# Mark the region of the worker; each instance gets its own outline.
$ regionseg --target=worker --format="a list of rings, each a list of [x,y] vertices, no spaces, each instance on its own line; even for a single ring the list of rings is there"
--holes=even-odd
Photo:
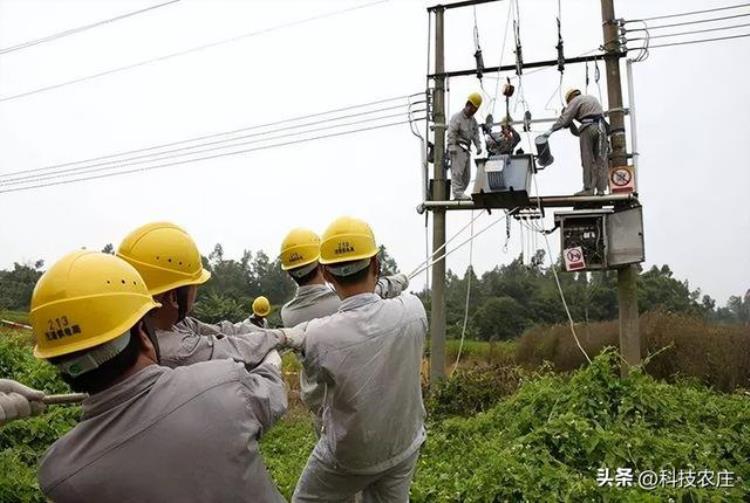
[[[280,502],[284,500],[272,482],[259,451],[258,439],[282,416],[287,404],[279,353],[272,350],[255,369],[226,358],[174,369],[160,365],[159,341],[152,328],[149,313],[159,308],[138,272],[125,261],[113,255],[85,250],[71,253],[54,264],[38,281],[32,296],[30,318],[36,340],[34,355],[56,366],[62,379],[75,391],[90,394],[82,403],[82,421],[49,448],[39,466],[39,485],[46,498],[57,503],[88,502],[196,502],[215,501]]]
[[[421,446],[425,439],[424,416],[420,379],[420,368],[427,325],[425,310],[417,297],[407,292],[387,300],[374,293],[379,276],[380,262],[374,235],[368,224],[358,219],[343,217],[334,221],[322,235],[319,260],[324,276],[342,300],[337,313],[298,325],[288,333],[288,345],[301,353],[307,366],[322,375],[325,386],[322,433],[295,488],[292,502],[333,501],[348,501],[361,490],[365,501],[408,502],[409,488]]]
[[[565,95],[567,106],[553,125],[544,135],[548,137],[554,132],[563,128],[570,128],[572,134],[579,137],[581,160],[583,171],[583,189],[575,195],[602,195],[606,193],[608,182],[608,156],[609,146],[607,137],[608,133],[608,126],[604,118],[602,105],[595,97],[588,95],[582,95],[579,89],[574,88],[567,91]],[[574,119],[579,122],[581,126],[575,126]]]
[[[258,327],[263,328],[268,328],[268,323],[267,318],[271,311],[271,306],[269,300],[264,296],[257,296],[252,303],[252,314],[248,319],[249,322]]]
[[[283,335],[279,330],[264,330],[248,322],[232,323],[225,321],[218,324],[207,324],[189,316],[195,302],[198,286],[210,280],[210,272],[203,268],[200,254],[194,241],[186,231],[174,224],[166,222],[155,222],[138,228],[125,237],[118,249],[117,255],[135,267],[144,279],[151,294],[161,306],[150,314],[161,346],[163,366],[175,367],[213,359],[230,358],[254,366],[263,359],[268,352],[277,347]]]
[[[28,387],[13,380],[7,379],[0,379],[0,426],[16,419],[26,418],[40,414],[45,409],[45,405],[42,400],[44,396],[43,392]]]
[[[521,141],[520,135],[512,125],[512,119],[507,115],[500,121],[501,127],[500,132],[493,132],[488,127],[485,134],[485,140],[489,155],[512,155],[515,148]]]
[[[279,257],[282,268],[298,286],[294,297],[281,308],[281,318],[284,327],[293,327],[301,323],[331,315],[337,312],[341,305],[341,300],[335,291],[326,282],[319,262],[320,256],[320,237],[311,230],[303,228],[295,228],[288,233],[282,243]],[[321,417],[324,387],[317,377],[312,375],[313,369],[307,368],[303,359],[300,375],[300,392],[301,400],[314,415],[314,429],[318,436],[323,422]],[[403,274],[380,277],[374,291],[382,298],[389,298],[399,296],[409,285],[409,278]]]
[[[482,103],[482,97],[479,93],[475,92],[469,95],[464,107],[451,117],[447,133],[447,147],[451,163],[451,188],[455,200],[470,199],[465,193],[471,177],[471,155],[470,148],[473,141],[477,155],[481,155],[482,150],[478,123],[474,117]]]

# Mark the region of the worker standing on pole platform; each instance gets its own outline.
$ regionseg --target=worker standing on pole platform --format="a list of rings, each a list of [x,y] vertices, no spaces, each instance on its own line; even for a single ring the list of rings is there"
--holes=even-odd
[[[196,502],[219,501],[276,503],[284,501],[271,480],[258,449],[258,440],[280,417],[288,406],[277,351],[272,351],[255,369],[230,359],[211,361],[174,369],[160,366],[159,341],[151,326],[148,314],[159,307],[138,272],[124,260],[112,255],[90,251],[76,251],[62,258],[39,279],[32,295],[30,318],[36,340],[34,355],[53,364],[73,390],[90,394],[82,403],[82,421],[51,446],[40,463],[39,486],[47,499],[56,503],[91,502]]]
[[[320,259],[325,278],[343,301],[337,313],[298,326],[287,333],[288,345],[301,352],[307,365],[322,376],[325,388],[322,418],[324,425],[319,439],[298,482],[292,502],[347,501],[362,490],[364,501],[408,502],[409,488],[421,446],[425,439],[424,418],[420,378],[420,369],[427,326],[425,311],[418,297],[406,293],[391,299],[383,299],[374,293],[380,271],[380,261],[374,235],[368,224],[358,219],[343,217],[332,222],[322,237]]]
[[[489,125],[485,133],[485,141],[487,146],[487,150],[490,155],[512,155],[515,148],[521,141],[520,135],[512,125],[512,120],[508,115],[500,121],[501,127],[500,132],[492,132]]]
[[[0,427],[13,420],[25,418],[37,415],[44,411],[46,405],[41,401],[44,397],[44,392],[30,388],[16,381],[8,379],[0,379]]]
[[[567,106],[552,127],[543,135],[548,137],[554,132],[563,128],[570,128],[572,134],[579,137],[581,160],[583,171],[583,189],[575,195],[593,195],[595,192],[600,195],[605,195],[608,183],[608,154],[609,150],[608,137],[608,126],[604,118],[602,105],[595,97],[588,95],[582,95],[579,89],[571,89],[566,92],[565,98]],[[581,125],[577,127],[573,120],[578,121]]]
[[[252,302],[252,314],[249,318],[248,321],[257,327],[266,329],[269,325],[268,324],[267,318],[271,311],[271,306],[269,300],[264,296],[259,296]]]
[[[141,274],[149,290],[161,307],[153,311],[150,315],[162,348],[162,364],[173,368],[207,360],[227,358],[241,361],[250,366],[258,364],[268,352],[276,348],[284,336],[281,330],[264,330],[249,322],[232,323],[225,321],[218,324],[207,324],[189,316],[195,302],[198,286],[209,280],[211,275],[202,266],[201,256],[194,241],[186,231],[174,224],[166,222],[157,222],[142,226],[130,233],[119,246],[117,255],[132,265]]]
[[[280,253],[281,266],[297,285],[297,291],[293,299],[285,304],[281,310],[281,318],[284,327],[291,327],[318,318],[322,318],[336,313],[341,305],[341,299],[325,280],[319,261],[320,257],[320,237],[310,229],[296,228],[289,232],[282,242]],[[300,376],[300,398],[306,406],[315,416],[315,431],[318,436],[322,425],[321,411],[324,388],[322,381],[314,373],[314,369],[307,367],[303,358]],[[375,293],[382,298],[390,298],[399,296],[409,285],[408,277],[404,273],[380,278],[375,288]]]
[[[480,138],[479,126],[474,116],[482,103],[482,97],[479,93],[475,92],[470,94],[463,109],[451,117],[447,133],[447,147],[451,163],[451,186],[454,198],[458,200],[471,199],[465,193],[471,177],[471,143],[473,142],[476,148],[477,155],[481,155],[482,150]]]

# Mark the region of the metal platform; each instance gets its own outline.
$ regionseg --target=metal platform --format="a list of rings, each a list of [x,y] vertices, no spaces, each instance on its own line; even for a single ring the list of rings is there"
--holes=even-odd
[[[594,196],[557,195],[553,196],[529,197],[529,204],[522,207],[527,208],[540,207],[544,208],[564,208],[568,207],[579,208],[601,208],[610,206],[630,204],[639,202],[637,196],[633,194],[610,194],[612,195]],[[426,211],[432,211],[436,209],[451,210],[513,209],[519,207],[506,204],[490,205],[479,205],[471,200],[449,200],[447,201],[426,201],[417,206],[417,213],[422,214]]]

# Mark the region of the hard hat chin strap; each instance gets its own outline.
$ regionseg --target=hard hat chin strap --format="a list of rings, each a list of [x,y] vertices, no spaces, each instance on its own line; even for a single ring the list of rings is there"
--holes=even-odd
[[[176,323],[178,323],[185,319],[188,313],[188,306],[189,286],[183,286],[176,289],[175,293],[176,299],[178,306],[178,315]]]

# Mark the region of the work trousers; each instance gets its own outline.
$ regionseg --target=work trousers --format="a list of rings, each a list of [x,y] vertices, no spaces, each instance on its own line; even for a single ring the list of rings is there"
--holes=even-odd
[[[470,181],[471,171],[471,156],[469,152],[458,146],[455,151],[450,152],[451,164],[451,186],[454,197],[460,195],[464,194]]]
[[[419,449],[413,455],[391,468],[383,472],[372,474],[352,474],[334,466],[320,457],[315,450],[310,456],[306,466],[298,482],[292,499],[292,503],[349,503],[354,501],[355,494],[361,492],[361,502],[366,503],[409,503],[409,489],[416,466],[419,454]]]
[[[580,143],[581,159],[583,170],[583,186],[584,190],[591,190],[595,189],[602,194],[606,191],[608,184],[608,170],[607,147],[606,138],[597,124],[593,124],[584,128],[580,133]]]

